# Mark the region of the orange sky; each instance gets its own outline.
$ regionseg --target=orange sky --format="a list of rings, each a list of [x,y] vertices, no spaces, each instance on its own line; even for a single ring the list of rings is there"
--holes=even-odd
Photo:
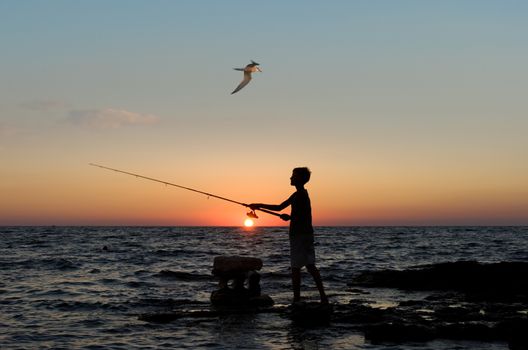
[[[11,173],[11,181],[4,181],[1,186],[2,193],[12,200],[0,203],[0,223],[4,225],[217,225],[240,226],[245,218],[246,208],[203,195],[78,163],[75,171],[63,172],[48,166],[44,171]],[[474,174],[432,177],[425,174],[377,173],[372,169],[363,174],[359,169],[353,177],[345,173],[331,174],[318,174],[315,169],[308,187],[312,200],[315,225],[431,225],[524,224],[528,210],[528,192],[522,192],[523,179],[512,177],[507,184],[493,186],[491,175],[472,178]],[[196,177],[189,168],[177,176],[159,169],[158,174],[145,171],[145,175],[188,186],[243,202],[258,201],[277,204],[288,197],[295,189],[289,185],[290,170],[270,174],[234,173],[221,169],[210,175],[199,172]],[[256,225],[284,225],[280,219],[260,212]],[[129,171],[141,172],[136,168]]]

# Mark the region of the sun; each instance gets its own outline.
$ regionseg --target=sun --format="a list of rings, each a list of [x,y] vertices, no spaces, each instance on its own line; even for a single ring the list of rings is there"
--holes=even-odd
[[[246,220],[245,218],[244,225],[246,227],[252,227],[254,224],[253,220],[249,218],[247,218]]]

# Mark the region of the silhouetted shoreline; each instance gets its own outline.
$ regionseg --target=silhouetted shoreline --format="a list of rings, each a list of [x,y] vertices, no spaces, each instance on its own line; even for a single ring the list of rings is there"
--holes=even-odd
[[[466,340],[488,342],[508,342],[510,349],[526,349],[528,345],[528,292],[528,262],[505,262],[485,264],[474,261],[458,261],[419,266],[403,270],[384,270],[360,272],[348,285],[356,288],[350,290],[357,294],[369,294],[369,288],[395,288],[407,290],[417,290],[431,292],[428,296],[419,300],[410,299],[401,301],[398,305],[384,308],[372,306],[360,299],[353,299],[347,304],[333,303],[334,312],[329,321],[321,319],[319,314],[301,319],[296,319],[292,308],[281,305],[276,307],[228,308],[212,308],[206,303],[200,306],[180,304],[173,311],[140,315],[139,319],[147,322],[160,323],[167,323],[186,318],[216,318],[232,314],[259,313],[277,313],[289,318],[305,327],[328,326],[343,324],[353,325],[358,331],[363,332],[366,339],[374,343],[391,343],[426,342],[439,339]]]

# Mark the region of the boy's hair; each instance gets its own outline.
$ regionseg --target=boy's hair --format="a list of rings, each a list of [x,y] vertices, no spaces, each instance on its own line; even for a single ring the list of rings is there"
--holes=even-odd
[[[293,173],[296,173],[299,177],[300,180],[305,184],[310,180],[311,172],[308,167],[298,167],[293,169]]]

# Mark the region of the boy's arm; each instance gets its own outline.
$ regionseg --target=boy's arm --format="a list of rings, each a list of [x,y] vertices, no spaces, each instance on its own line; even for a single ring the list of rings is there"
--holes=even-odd
[[[289,197],[289,198],[280,204],[279,205],[256,203],[249,204],[249,207],[253,210],[257,210],[261,208],[270,210],[275,211],[280,211],[284,209],[290,205],[292,197]]]

